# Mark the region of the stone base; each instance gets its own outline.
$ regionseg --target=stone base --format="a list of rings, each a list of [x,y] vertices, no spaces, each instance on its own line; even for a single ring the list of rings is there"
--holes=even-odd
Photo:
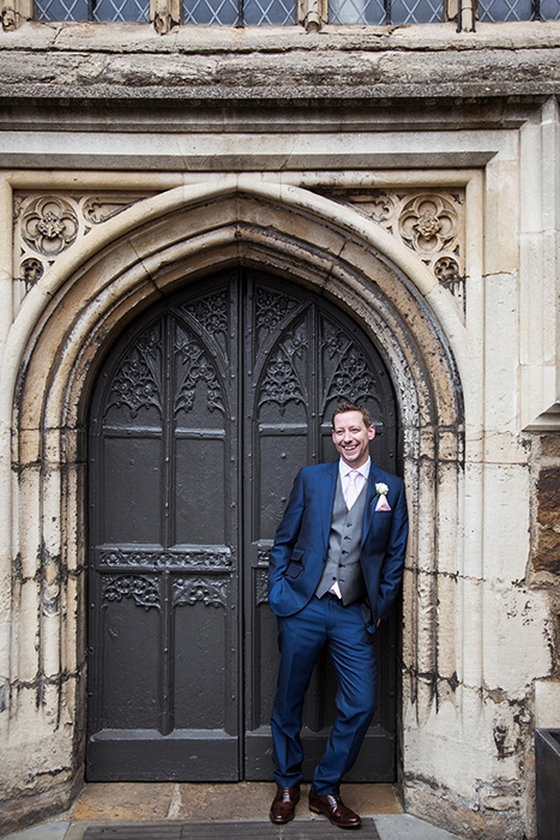
[[[525,834],[520,820],[519,801],[512,796],[509,808],[505,797],[500,797],[500,810],[492,809],[481,801],[473,802],[471,807],[466,807],[465,799],[458,797],[439,783],[431,785],[428,781],[415,780],[406,782],[403,790],[405,806],[405,811],[443,829],[466,837],[479,838],[486,840],[517,840]]]
[[[23,794],[16,799],[3,800],[0,815],[0,835],[23,828],[43,820],[54,814],[59,814],[69,809],[83,786],[83,772],[81,772],[72,779],[64,783],[60,783],[38,793]]]

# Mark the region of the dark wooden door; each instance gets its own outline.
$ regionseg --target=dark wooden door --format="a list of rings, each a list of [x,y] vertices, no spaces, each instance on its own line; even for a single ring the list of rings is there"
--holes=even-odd
[[[397,435],[394,397],[387,372],[373,344],[346,314],[309,290],[262,273],[238,269],[197,284],[134,323],[109,354],[97,380],[89,420],[89,574],[87,779],[92,780],[206,780],[269,779],[272,771],[269,721],[277,664],[275,621],[266,600],[267,555],[298,466],[337,457],[330,439],[330,416],[341,398],[359,399],[369,406],[377,428],[373,456],[382,467],[395,469]],[[380,705],[352,779],[393,780],[395,769],[395,628],[392,624],[381,639]],[[321,749],[334,714],[334,678],[325,661],[316,669],[306,706],[303,736],[310,770]]]

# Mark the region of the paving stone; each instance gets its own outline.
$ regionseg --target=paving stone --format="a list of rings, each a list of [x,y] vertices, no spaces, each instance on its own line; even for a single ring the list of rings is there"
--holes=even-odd
[[[457,836],[434,826],[422,820],[406,814],[398,815],[378,815],[375,819],[379,840],[460,840]]]
[[[51,822],[26,829],[11,834],[4,840],[63,840],[71,823],[64,821],[58,821],[56,822]]]

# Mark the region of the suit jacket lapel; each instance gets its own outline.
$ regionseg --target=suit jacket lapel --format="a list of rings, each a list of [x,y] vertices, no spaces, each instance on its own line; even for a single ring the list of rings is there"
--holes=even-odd
[[[339,461],[329,463],[326,476],[319,489],[322,496],[321,506],[322,514],[322,521],[321,523],[323,540],[325,546],[328,544],[333,508],[339,469]]]
[[[378,478],[375,466],[372,461],[368,479],[368,483],[366,503],[366,507],[364,515],[362,534],[362,544],[373,522],[375,503],[374,505],[375,491],[375,485]]]

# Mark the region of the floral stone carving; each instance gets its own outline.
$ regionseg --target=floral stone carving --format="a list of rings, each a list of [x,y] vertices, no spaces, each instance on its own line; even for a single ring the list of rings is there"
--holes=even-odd
[[[449,246],[457,236],[457,214],[450,202],[441,195],[419,195],[406,203],[400,212],[399,221],[399,231],[402,238],[412,249],[424,254],[429,254],[442,251]]]
[[[47,256],[56,256],[72,244],[76,239],[78,232],[79,224],[77,214],[69,202],[60,197],[47,196],[36,200],[23,214],[21,222],[21,231],[24,242],[31,248],[40,254]]]
[[[341,189],[328,193],[329,197],[342,203],[349,204],[384,228],[417,254],[420,260],[430,269],[441,284],[447,288],[459,302],[464,312],[465,303],[464,230],[465,225],[464,190],[460,188],[452,191],[427,192],[411,189],[379,190],[381,189]]]
[[[16,277],[19,282],[15,296],[16,306],[63,252],[90,232],[93,227],[110,219],[136,202],[148,196],[144,193],[130,192],[113,193],[105,192],[81,195],[65,192],[54,195],[50,193],[32,193],[15,191],[13,209],[14,227],[13,254]]]

